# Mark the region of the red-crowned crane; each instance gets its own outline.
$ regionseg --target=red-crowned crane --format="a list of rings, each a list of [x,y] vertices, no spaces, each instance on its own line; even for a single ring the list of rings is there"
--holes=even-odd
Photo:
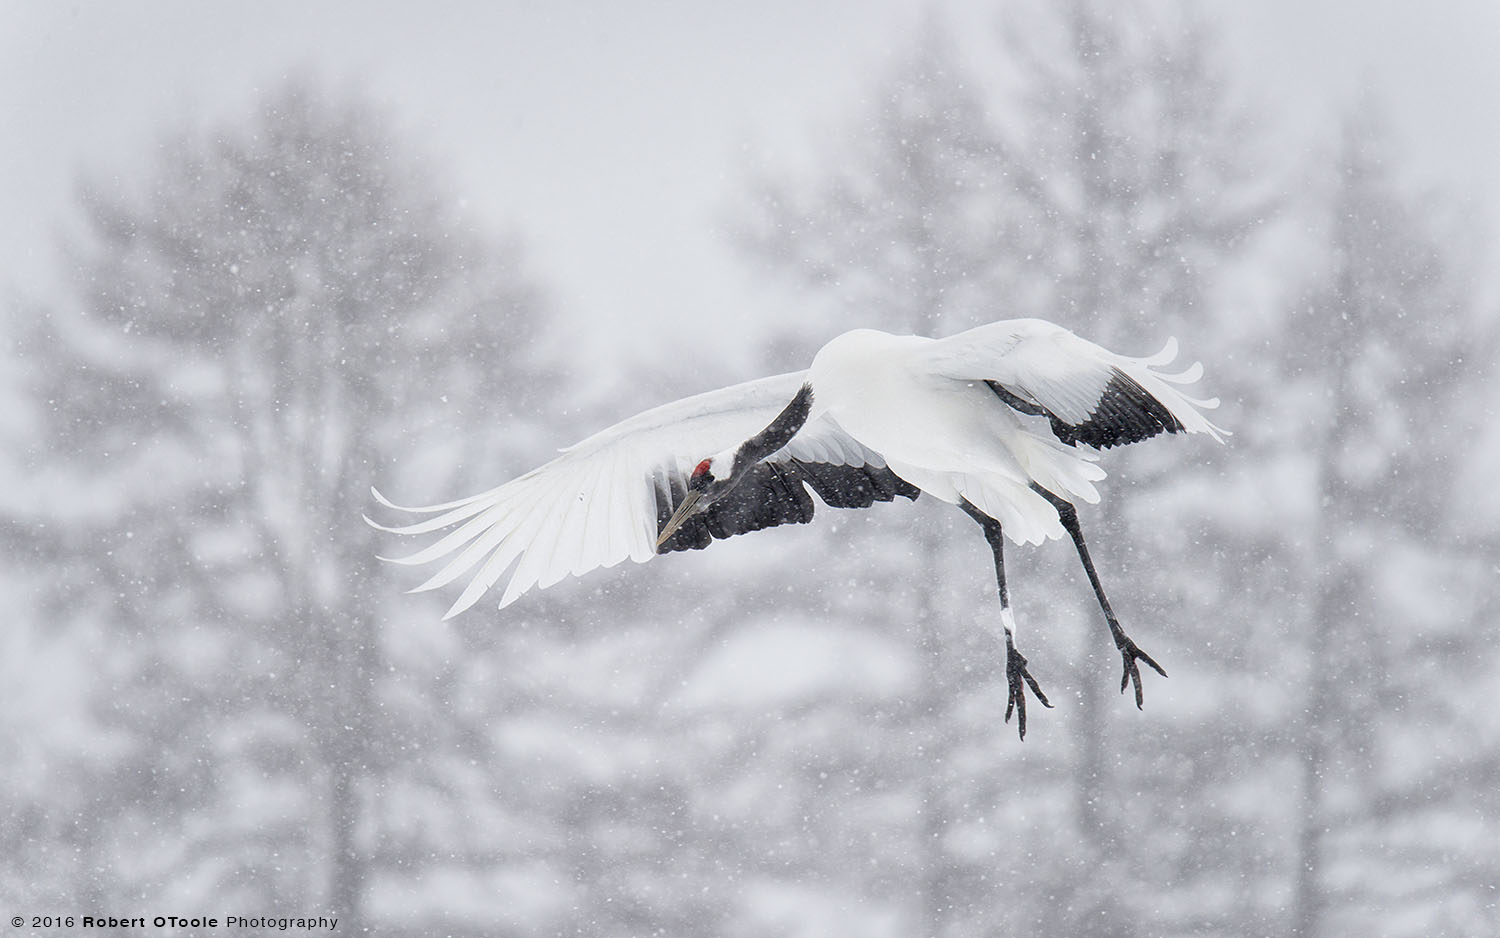
[[[579,442],[550,462],[490,491],[441,505],[404,509],[375,494],[387,508],[434,515],[414,524],[379,529],[407,535],[453,530],[398,563],[448,562],[412,592],[441,587],[467,574],[471,578],[444,618],[463,612],[514,565],[499,605],[504,608],[530,589],[626,560],[644,562],[661,553],[707,547],[713,540],[813,518],[812,492],[831,507],[858,508],[924,493],[957,506],[980,525],[993,555],[1009,688],[1006,721],[1014,711],[1024,739],[1026,686],[1044,706],[1051,706],[1018,650],[1004,571],[1002,533],[1021,545],[1071,537],[1123,661],[1122,692],[1133,683],[1137,706],[1144,704],[1138,661],[1165,675],[1165,671],[1124,632],[1109,604],[1082,536],[1074,502],[1098,502],[1099,450],[1181,431],[1206,434],[1221,442],[1224,432],[1199,413],[1219,402],[1188,397],[1178,389],[1202,376],[1197,363],[1176,374],[1160,371],[1177,356],[1175,339],[1152,358],[1121,357],[1045,320],[996,321],[940,340],[857,329],[834,338],[818,352],[808,370],[734,385],[650,409]]]

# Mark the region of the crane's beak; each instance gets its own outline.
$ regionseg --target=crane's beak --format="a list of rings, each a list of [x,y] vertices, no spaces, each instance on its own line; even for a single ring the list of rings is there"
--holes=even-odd
[[[681,503],[663,528],[656,544],[656,548],[659,552],[661,547],[678,529],[691,514],[702,496],[702,490],[689,490]]]

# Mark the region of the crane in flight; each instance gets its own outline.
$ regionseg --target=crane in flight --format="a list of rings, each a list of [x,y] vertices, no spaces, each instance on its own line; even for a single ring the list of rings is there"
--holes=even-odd
[[[923,493],[956,506],[979,524],[992,553],[1000,603],[998,638],[1004,641],[1009,695],[1005,720],[1015,713],[1021,739],[1026,729],[1026,687],[1045,706],[1051,706],[1018,648],[1002,558],[1004,536],[1021,545],[1071,537],[1123,663],[1121,692],[1133,685],[1137,707],[1144,705],[1139,664],[1167,673],[1124,632],[1106,596],[1080,529],[1075,502],[1098,502],[1099,451],[1166,433],[1204,433],[1221,442],[1226,433],[1199,412],[1219,405],[1216,399],[1193,399],[1178,389],[1202,377],[1198,362],[1175,374],[1160,370],[1176,358],[1176,340],[1148,359],[1117,355],[1045,320],[998,321],[939,339],[858,329],[833,338],[815,356],[808,370],[755,380],[687,398],[640,413],[563,450],[556,459],[494,489],[448,503],[405,509],[372,492],[386,508],[430,516],[403,526],[370,525],[400,535],[448,533],[395,563],[446,562],[413,592],[439,588],[469,574],[469,581],[444,618],[467,610],[510,568],[499,606],[504,608],[530,589],[626,560],[644,562],[659,554],[706,547],[715,540],[813,518],[812,492],[829,507],[861,508]]]

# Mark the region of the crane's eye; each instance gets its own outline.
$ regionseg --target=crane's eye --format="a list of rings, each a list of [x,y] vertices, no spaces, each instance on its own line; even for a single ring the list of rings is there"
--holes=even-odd
[[[704,459],[696,466],[692,473],[692,479],[696,480],[705,476],[709,476],[711,459]]]

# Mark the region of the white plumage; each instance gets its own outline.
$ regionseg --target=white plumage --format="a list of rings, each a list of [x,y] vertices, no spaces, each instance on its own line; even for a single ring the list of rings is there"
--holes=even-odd
[[[1092,419],[1117,368],[1131,378],[1190,432],[1205,432],[1220,440],[1222,432],[1197,410],[1217,407],[1218,400],[1192,400],[1173,387],[1198,380],[1203,369],[1196,363],[1177,375],[1156,370],[1176,358],[1175,339],[1154,357],[1137,359],[1114,354],[1054,324],[1039,320],[1012,320],[989,324],[943,339],[891,335],[873,330],[855,330],[832,339],[815,357],[812,370],[815,396],[852,435],[883,455],[897,475],[943,501],[956,504],[964,498],[1003,524],[1006,534],[1018,543],[1037,543],[1064,535],[1055,509],[1030,487],[1034,483],[1069,501],[1099,502],[1095,483],[1107,475],[1096,463],[1097,449],[1061,443],[1045,416],[1024,414],[1002,402],[986,383],[991,380],[1065,424],[1082,425]]]
[[[458,501],[405,509],[374,493],[387,508],[433,516],[406,526],[371,525],[401,535],[447,532],[429,546],[394,562],[443,565],[414,592],[470,578],[445,617],[465,611],[509,571],[501,608],[530,590],[626,560],[645,562],[661,552],[706,546],[712,539],[812,518],[809,488],[832,506],[857,507],[923,492],[961,507],[984,526],[995,555],[1012,677],[1012,707],[1022,677],[1040,694],[1013,646],[998,534],[1026,544],[1073,534],[1131,676],[1134,658],[1150,662],[1119,630],[1088,559],[1071,504],[1098,501],[1099,450],[1166,432],[1226,434],[1201,413],[1219,402],[1189,397],[1179,389],[1200,379],[1198,363],[1174,374],[1161,370],[1177,356],[1175,340],[1151,358],[1118,356],[1047,321],[1010,319],[936,340],[860,329],[836,337],[819,351],[808,370],[734,385],[647,410],[567,448],[554,460],[499,487]]]

